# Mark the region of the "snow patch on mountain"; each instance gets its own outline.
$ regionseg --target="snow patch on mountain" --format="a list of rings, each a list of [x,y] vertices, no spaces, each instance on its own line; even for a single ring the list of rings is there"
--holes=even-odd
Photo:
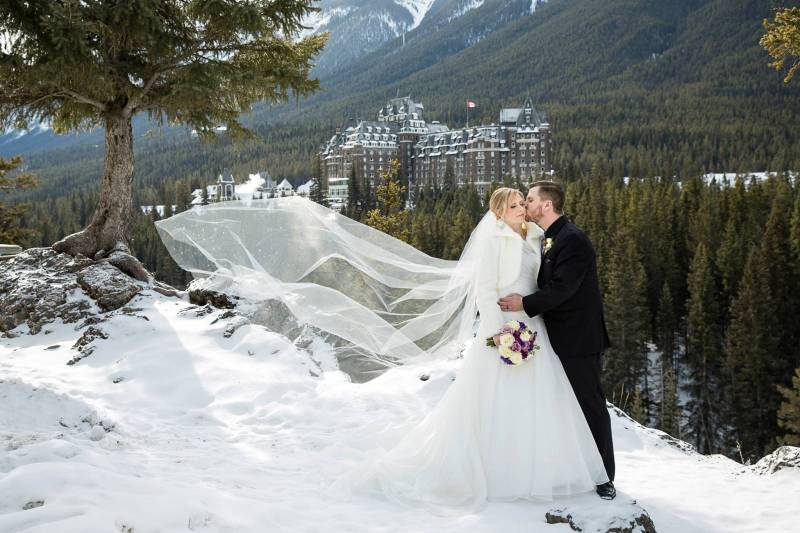
[[[385,12],[371,13],[368,18],[376,20],[383,26],[388,29],[391,35],[395,36],[399,36],[402,32],[407,30],[406,25],[402,23],[400,23],[388,13],[384,11]]]
[[[470,0],[465,3],[460,5],[447,19],[448,22],[462,16],[466,13],[483,5],[485,0]]]
[[[12,129],[0,134],[0,145],[4,142],[10,142],[26,136],[34,136],[51,131],[51,128],[48,124],[42,123],[40,124],[31,125],[28,129]]]
[[[406,28],[406,31],[410,31],[419,26],[435,1],[436,0],[395,0],[396,4],[408,10],[413,18],[412,24]]]
[[[337,7],[313,13],[306,18],[302,24],[308,28],[300,32],[300,38],[305,37],[325,31],[330,22],[338,18],[344,18],[356,8],[353,7]]]
[[[531,0],[530,13],[534,13],[538,5],[542,3],[546,3],[547,0]]]

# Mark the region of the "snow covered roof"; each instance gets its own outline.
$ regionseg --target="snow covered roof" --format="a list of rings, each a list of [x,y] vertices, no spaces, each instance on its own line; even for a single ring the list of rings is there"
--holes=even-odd
[[[235,183],[234,179],[232,175],[228,169],[227,168],[223,170],[222,174],[219,175],[218,180],[219,182],[228,183]]]
[[[545,123],[545,115],[534,108],[531,97],[527,97],[524,102],[522,108],[507,108],[501,109],[500,116],[500,124],[507,126],[521,126],[529,124],[537,126],[541,125]]]
[[[293,186],[289,183],[287,179],[284,179],[276,188],[280,190],[293,190]]]
[[[141,208],[143,214],[148,214],[152,212],[152,211],[156,211],[160,217],[163,217],[165,213],[165,205],[142,205]],[[171,205],[171,210],[173,213],[176,209],[177,205]]]
[[[427,126],[429,133],[442,133],[448,131],[449,129],[447,125],[439,123],[428,123]]]
[[[296,192],[299,194],[308,195],[310,194],[310,190],[313,183],[313,179],[309,180],[305,183],[297,187],[297,188]]]
[[[379,120],[394,120],[400,117],[416,116],[420,117],[425,107],[420,103],[416,102],[409,96],[390,99],[384,107],[379,111]]]
[[[260,187],[265,190],[271,190],[276,187],[276,183],[271,176],[268,171],[264,170],[256,174],[250,174],[250,180],[257,186],[255,187]]]
[[[522,111],[522,108],[506,108],[501,110],[500,119],[500,124],[505,124],[516,123],[519,116]]]

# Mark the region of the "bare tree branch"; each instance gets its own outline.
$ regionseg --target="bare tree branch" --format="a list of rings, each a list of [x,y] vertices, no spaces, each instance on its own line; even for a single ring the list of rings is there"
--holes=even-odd
[[[101,102],[84,96],[67,89],[62,89],[59,93],[70,97],[75,101],[93,106],[102,111],[107,111],[107,105]]]

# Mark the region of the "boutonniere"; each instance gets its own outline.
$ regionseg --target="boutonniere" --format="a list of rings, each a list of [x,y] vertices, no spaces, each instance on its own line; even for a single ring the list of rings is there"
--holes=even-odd
[[[543,240],[542,246],[542,250],[543,254],[547,254],[554,244],[554,239],[552,238],[547,238]]]

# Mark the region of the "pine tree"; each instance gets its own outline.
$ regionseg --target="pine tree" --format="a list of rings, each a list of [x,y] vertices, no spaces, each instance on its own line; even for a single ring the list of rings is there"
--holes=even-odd
[[[763,24],[766,31],[759,44],[768,52],[773,59],[770,65],[777,70],[781,70],[788,64],[788,70],[783,82],[789,83],[800,66],[800,7],[780,8],[776,13],[774,21],[764,20]]]
[[[800,182],[796,182],[795,189],[795,199],[790,222],[788,250],[789,250],[790,270],[790,276],[789,287],[800,287]],[[797,367],[800,366],[800,347],[795,343],[793,366]],[[795,290],[794,295],[794,301],[795,305],[800,304],[800,295]],[[791,319],[791,315],[787,318]]]
[[[414,214],[411,227],[410,242],[414,247],[427,254],[432,256],[432,250],[433,246],[431,232],[430,217],[427,213],[417,210]]]
[[[463,205],[469,217],[473,223],[470,232],[474,227],[474,226],[480,219],[485,212],[481,203],[481,199],[476,188],[472,183],[469,183],[465,186],[461,190],[464,195]]]
[[[488,208],[489,204],[489,200],[494,191],[504,185],[493,180],[490,183],[482,200],[482,204],[484,208]]]
[[[309,193],[309,199],[317,203],[326,207],[329,207],[329,203],[327,197],[327,192],[321,174],[321,163],[319,157],[315,157],[312,173],[310,190]]]
[[[800,304],[800,291],[786,289],[790,287],[798,287],[792,263],[790,244],[790,230],[789,226],[792,208],[789,185],[781,178],[775,179],[772,206],[760,242],[760,252],[766,259],[766,270],[762,274],[762,285],[768,285],[772,294],[779,297],[774,298],[770,314],[770,322],[774,329],[777,343],[775,350],[768,359],[768,371],[773,383],[788,384],[788,377],[796,366],[795,361],[799,354],[800,334],[797,327],[797,308]]]
[[[434,212],[429,219],[431,223],[430,226],[431,246],[429,255],[441,258],[443,257],[446,245],[446,230],[448,225],[444,221],[444,215]]]
[[[60,237],[57,230],[51,220],[44,220],[40,230],[41,234],[40,244],[43,246],[50,246],[54,242]]]
[[[718,399],[721,391],[722,341],[719,320],[719,310],[717,306],[718,292],[712,264],[705,243],[697,244],[688,279],[689,300],[687,304],[687,329],[686,352],[690,375],[689,391],[691,398],[687,405],[688,426],[687,432],[701,453],[717,453],[720,447],[721,413]]]
[[[659,300],[659,308],[656,321],[656,342],[658,347],[661,351],[662,372],[666,370],[675,368],[676,338],[676,333],[678,329],[678,322],[674,310],[674,301],[671,294],[667,280],[664,280]]]
[[[741,213],[731,211],[723,233],[723,237],[717,255],[717,263],[720,273],[722,284],[722,296],[721,306],[725,311],[735,295],[743,272],[746,254],[741,253],[745,246],[740,227]]]
[[[681,413],[678,401],[678,388],[677,379],[674,371],[670,367],[664,374],[662,379],[663,385],[662,392],[661,415],[659,427],[663,431],[676,438],[681,438],[680,427],[680,423]]]
[[[800,368],[796,368],[792,380],[792,388],[778,385],[778,389],[783,398],[783,400],[778,411],[778,426],[786,432],[778,438],[778,445],[800,446]]]
[[[329,207],[329,203],[321,185],[319,178],[312,178],[312,182],[310,186],[309,199],[317,203],[326,207]]]
[[[364,204],[361,185],[356,176],[355,165],[350,170],[348,178],[348,193],[347,202],[343,214],[348,217],[354,220],[360,220],[362,217],[364,212],[363,210]]]
[[[456,190],[457,186],[455,173],[453,167],[452,159],[448,158],[446,162],[445,171],[443,182],[443,190],[447,193],[451,192]]]
[[[370,178],[365,176],[363,182],[363,190],[361,196],[362,204],[361,209],[362,213],[366,213],[376,208],[377,204],[377,191],[373,191],[373,185]]]
[[[191,190],[188,181],[184,180],[180,180],[176,182],[175,195],[175,209],[177,213],[183,212],[187,210],[191,207]]]
[[[774,305],[774,299],[770,287],[764,283],[763,276],[767,268],[767,260],[757,245],[753,245],[748,256],[739,292],[731,306],[731,321],[726,340],[727,357],[730,379],[729,401],[733,430],[729,438],[729,445],[734,446],[738,443],[746,459],[760,457],[766,451],[766,447],[775,442],[777,415],[780,402],[780,396],[769,371],[769,362],[775,351],[777,344],[774,327],[769,318]]]
[[[645,274],[636,250],[634,240],[627,229],[623,227],[616,232],[610,260],[609,286],[604,299],[604,304],[611,346],[604,356],[603,382],[605,390],[612,391],[612,398],[615,403],[619,403],[624,391],[633,391],[639,386],[646,370],[646,344],[648,327],[646,301],[646,285]]]
[[[473,223],[471,218],[463,207],[460,207],[452,221],[446,240],[446,247],[443,256],[444,259],[458,259],[460,256],[466,243],[470,236],[473,228]]]
[[[205,206],[209,205],[210,201],[209,197],[208,188],[207,186],[203,185],[201,189],[201,205]]]
[[[214,138],[216,125],[224,123],[230,136],[243,136],[247,133],[238,118],[258,101],[280,102],[318,90],[319,82],[309,78],[313,58],[321,51],[327,35],[313,35],[298,40],[305,18],[315,11],[312,0],[235,2],[231,0],[187,3],[174,0],[142,0],[134,2],[0,2],[0,15],[5,40],[0,68],[0,131],[11,127],[26,128],[31,123],[49,123],[59,132],[102,126],[105,131],[105,159],[99,204],[87,228],[53,245],[56,251],[93,257],[98,250],[110,250],[129,241],[133,190],[134,160],[132,118],[142,112],[157,121],[190,125],[204,139]]]
[[[405,242],[410,242],[409,219],[409,212],[403,209],[405,188],[399,183],[400,165],[399,161],[395,159],[390,164],[389,169],[381,175],[382,183],[376,190],[376,198],[378,207],[366,213],[364,223]]]
[[[696,193],[699,197],[693,201],[697,207],[689,213],[689,225],[687,237],[689,241],[689,251],[696,254],[696,246],[702,242],[706,247],[706,252],[713,262],[721,236],[715,222],[720,219],[720,201],[721,197],[719,185],[714,181],[707,186],[703,186],[701,180],[692,180],[691,183],[696,183],[699,188]]]
[[[676,342],[676,333],[678,329],[678,321],[674,311],[674,303],[668,282],[665,278],[663,283],[660,297],[658,303],[658,311],[656,321],[656,344],[661,351],[659,370],[661,397],[659,427],[674,436],[679,436],[679,429],[676,425],[679,421],[679,415],[677,401],[677,384],[676,373],[678,369],[676,354],[677,349]]]
[[[20,226],[20,221],[31,206],[27,204],[19,204],[8,206],[0,201],[0,243],[22,245],[34,237],[35,232]],[[7,174],[13,171],[23,162],[19,157],[8,160],[0,158],[0,193],[5,193],[15,190],[21,190],[33,188],[38,185],[38,180],[30,173],[19,173],[10,178]]]
[[[790,223],[789,247],[791,255],[791,259],[794,265],[795,272],[800,273],[800,182],[796,185],[798,189],[795,193],[795,200]]]
[[[637,385],[634,390],[630,414],[632,418],[641,424],[646,425],[647,423],[647,418],[646,409],[641,387]]]

